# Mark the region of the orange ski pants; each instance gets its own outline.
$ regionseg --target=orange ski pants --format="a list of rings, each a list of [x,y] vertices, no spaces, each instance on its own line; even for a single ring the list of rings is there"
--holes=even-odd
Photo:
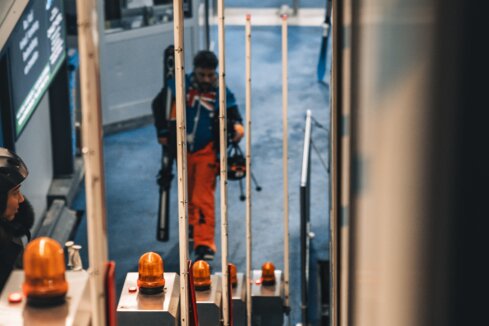
[[[194,242],[194,248],[203,245],[209,247],[216,252],[215,238],[215,199],[216,177],[217,164],[216,163],[216,156],[212,142],[202,149],[193,153],[187,153],[188,182],[189,212],[189,224],[193,226]]]

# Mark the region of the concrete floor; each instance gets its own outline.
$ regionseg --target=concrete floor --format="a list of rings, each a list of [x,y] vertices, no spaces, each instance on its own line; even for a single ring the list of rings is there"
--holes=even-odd
[[[109,244],[109,258],[116,261],[117,292],[121,291],[126,273],[137,271],[138,258],[147,251],[154,251],[161,254],[165,262],[165,271],[178,272],[178,239],[176,182],[172,185],[171,228],[170,241],[164,243],[156,241],[156,221],[158,201],[158,190],[155,178],[160,166],[161,149],[156,142],[154,127],[150,125],[109,135],[104,138],[104,153]],[[258,27],[253,29],[252,69],[253,89],[253,103],[252,112],[253,172],[263,188],[262,192],[253,191],[253,269],[260,269],[263,262],[270,260],[274,262],[277,269],[283,269],[282,112],[281,36],[279,27]],[[329,112],[329,83],[317,83],[316,70],[322,31],[320,27],[289,27],[289,179],[291,306],[291,323],[300,322],[299,185],[305,116],[306,110],[311,109],[313,115],[327,130],[315,127],[312,134],[315,145],[324,161],[328,162]],[[313,258],[324,259],[328,257],[329,207],[328,189],[329,177],[316,152],[312,152],[311,227],[316,236],[312,241]],[[226,62],[227,84],[235,93],[243,118],[245,109],[244,46],[244,26],[231,26],[226,28]],[[235,263],[239,271],[244,271],[246,258],[245,245],[245,203],[239,200],[238,182],[229,182],[228,194],[229,224],[229,261]],[[86,267],[87,260],[86,220],[83,216],[74,241],[83,246],[82,258]],[[214,270],[220,270],[220,230],[219,189],[216,194],[216,242],[219,250],[213,264]],[[81,211],[85,210],[85,193],[81,186],[72,208]]]
[[[263,0],[259,1],[241,0],[229,0],[225,2],[226,7],[247,8],[278,8],[282,5],[287,5],[292,8],[294,4],[294,0]],[[298,0],[297,3],[300,8],[325,8],[325,0]]]

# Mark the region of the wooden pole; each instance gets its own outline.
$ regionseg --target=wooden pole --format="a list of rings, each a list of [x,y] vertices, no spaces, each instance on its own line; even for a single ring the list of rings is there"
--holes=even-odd
[[[221,247],[222,253],[221,258],[223,282],[222,281],[223,309],[223,325],[226,326],[230,325],[229,316],[229,304],[228,277],[228,231],[227,198],[227,121],[226,110],[227,112],[226,97],[225,68],[225,44],[224,21],[224,0],[218,0],[218,31],[219,53],[219,111],[220,133],[220,195],[221,221]]]
[[[178,203],[179,229],[179,246],[180,268],[180,314],[181,326],[190,325],[189,316],[188,278],[188,204],[187,181],[187,162],[186,125],[185,80],[184,57],[184,42],[183,37],[184,33],[183,8],[183,4],[182,0],[173,0],[174,16],[174,30],[175,64],[176,100],[177,147]]]
[[[251,294],[251,287],[252,277],[251,273],[252,265],[252,222],[251,218],[252,214],[251,193],[251,15],[246,16],[245,36],[246,78],[246,172],[247,170],[246,177],[246,298],[247,320],[247,325],[251,326],[252,313]]]
[[[102,137],[103,137],[102,126],[99,60],[100,56],[98,43],[99,37],[97,22],[96,0],[77,0],[78,45],[80,56],[80,72],[82,115],[82,149],[85,172],[87,224],[88,242],[91,307],[92,316],[91,325],[100,326],[106,325],[106,313],[105,274],[108,255],[105,197]]]
[[[284,214],[283,218],[284,226],[284,304],[286,308],[290,308],[289,297],[290,290],[289,285],[289,220],[288,222],[289,214],[289,210],[288,177],[288,125],[287,118],[288,96],[288,77],[287,72],[288,58],[287,53],[288,47],[287,43],[288,39],[287,28],[287,15],[282,15],[282,73],[283,91],[282,95],[283,109],[283,176]]]

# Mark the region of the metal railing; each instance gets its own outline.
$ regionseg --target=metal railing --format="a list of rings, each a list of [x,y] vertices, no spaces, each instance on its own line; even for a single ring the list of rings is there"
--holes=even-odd
[[[301,296],[301,325],[306,326],[312,323],[318,322],[325,326],[330,325],[330,259],[320,260],[310,242],[314,237],[314,233],[311,228],[311,154],[312,150],[316,151],[317,157],[321,162],[326,173],[329,174],[329,167],[322,158],[318,149],[315,145],[312,135],[313,130],[313,126],[325,130],[326,128],[313,118],[311,111],[307,110],[305,122],[303,150],[300,183],[300,270]]]
[[[300,184],[300,225],[301,267],[301,313],[302,325],[308,325],[308,315],[307,311],[308,303],[309,267],[309,256],[310,252],[309,248],[310,242],[310,183],[311,157],[311,137],[312,125],[311,112],[309,109],[306,114],[306,118],[303,151]]]

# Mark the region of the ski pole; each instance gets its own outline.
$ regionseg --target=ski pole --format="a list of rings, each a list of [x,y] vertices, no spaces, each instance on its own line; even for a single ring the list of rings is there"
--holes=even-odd
[[[289,296],[289,224],[288,218],[289,214],[288,191],[288,123],[287,119],[288,93],[288,77],[287,72],[288,58],[287,53],[288,47],[287,40],[288,42],[287,25],[287,15],[282,15],[282,74],[283,90],[282,95],[283,117],[283,171],[284,205],[284,214],[283,218],[284,228],[284,300],[284,306],[286,311],[290,311]]]
[[[255,188],[256,186],[255,190],[259,192],[260,190],[261,192],[262,188],[258,183],[252,171],[250,169],[250,174],[252,179],[255,184]]]
[[[240,195],[239,197],[240,201],[245,201],[246,197],[243,190],[242,180],[240,178],[239,181]]]

